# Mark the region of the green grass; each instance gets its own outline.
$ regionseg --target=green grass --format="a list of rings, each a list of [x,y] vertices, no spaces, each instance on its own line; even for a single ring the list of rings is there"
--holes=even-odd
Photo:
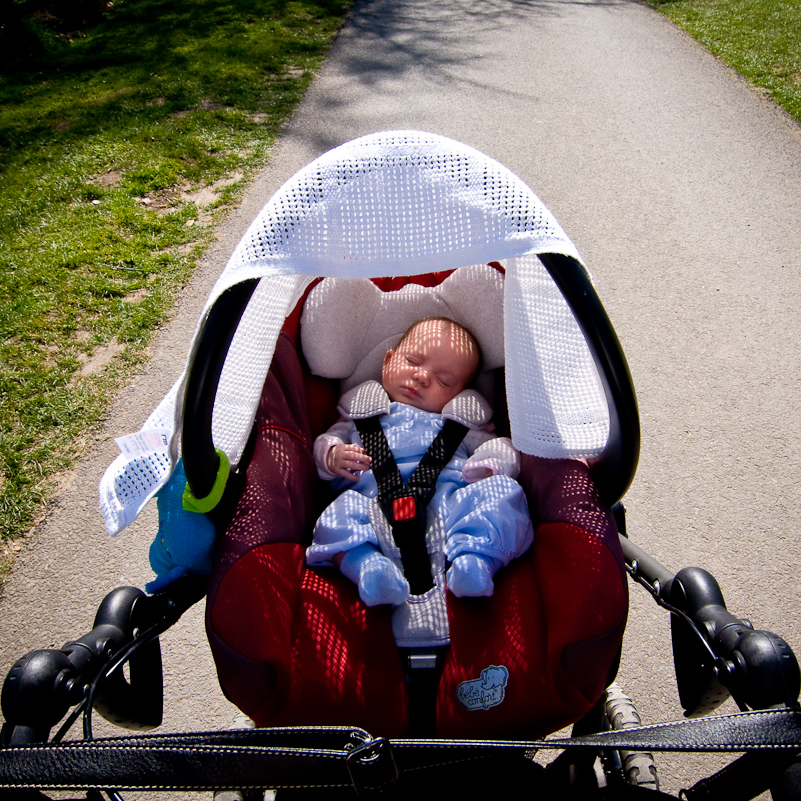
[[[801,0],[661,0],[647,0],[648,4],[660,11],[704,45],[714,54],[746,78],[797,121],[801,123]]]
[[[38,57],[6,66],[0,78],[0,493],[0,544],[28,531],[42,513],[58,481],[93,440],[115,391],[145,357],[152,332],[168,318],[178,289],[186,283],[222,212],[236,201],[249,176],[265,162],[278,131],[309,84],[346,12],[347,0],[117,0],[92,28],[66,36],[38,27]],[[214,203],[200,205],[197,190],[212,186]]]

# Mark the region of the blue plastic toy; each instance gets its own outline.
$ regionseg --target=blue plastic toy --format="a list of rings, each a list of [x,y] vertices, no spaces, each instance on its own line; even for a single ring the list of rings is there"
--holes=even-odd
[[[149,550],[150,565],[158,577],[145,586],[149,593],[157,592],[185,575],[207,575],[211,572],[213,546],[215,538],[215,527],[206,514],[187,510],[183,504],[187,481],[180,459],[168,481],[157,494],[157,505],[159,517],[159,530]]]

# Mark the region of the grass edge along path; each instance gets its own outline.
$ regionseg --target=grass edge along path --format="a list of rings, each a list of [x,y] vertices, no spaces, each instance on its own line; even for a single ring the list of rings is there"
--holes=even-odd
[[[801,0],[645,0],[646,4],[660,12],[742,77],[761,95],[767,98],[801,126]]]
[[[317,71],[347,13],[348,0],[115,0],[101,21],[89,30],[51,37],[46,52],[0,72],[0,477],[0,585],[20,548],[20,540],[41,521],[64,478],[95,441],[116,393],[145,360],[154,333],[172,314],[176,297],[212,240],[223,215],[237,203],[253,176],[264,166],[278,134]]]

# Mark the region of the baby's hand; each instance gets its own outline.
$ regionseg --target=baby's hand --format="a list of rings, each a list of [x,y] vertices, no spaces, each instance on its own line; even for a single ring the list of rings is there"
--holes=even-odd
[[[370,469],[371,459],[362,446],[354,444],[334,445],[328,452],[326,459],[328,470],[336,475],[356,482],[359,478],[359,474]]]

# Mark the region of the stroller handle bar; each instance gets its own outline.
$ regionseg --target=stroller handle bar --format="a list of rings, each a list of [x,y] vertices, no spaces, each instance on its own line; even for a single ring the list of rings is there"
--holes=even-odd
[[[756,630],[750,621],[732,614],[726,607],[722,592],[715,578],[701,567],[686,567],[675,574],[621,534],[620,539],[628,571],[632,578],[650,591],[657,603],[670,611],[674,662],[680,701],[688,717],[713,712],[730,694],[741,709],[765,709],[782,706],[797,708],[801,684],[801,674],[797,660],[789,646],[781,637],[768,631]]]
[[[584,336],[596,366],[606,398],[610,416],[610,435],[604,450],[590,465],[602,502],[610,507],[624,496],[633,479],[639,458],[640,428],[636,397],[626,359],[610,321],[585,271],[577,260],[560,254],[540,254],[539,258],[564,296]],[[203,325],[188,376],[184,404],[182,439],[183,462],[189,488],[197,499],[207,498],[216,482],[219,463],[212,436],[212,420],[214,400],[227,353],[238,324],[257,285],[259,279],[250,279],[226,289],[211,308]]]
[[[91,739],[91,712],[94,707],[104,718],[126,728],[148,730],[162,723],[163,691],[161,652],[158,637],[205,595],[205,580],[195,577],[185,577],[150,597],[136,587],[122,586],[109,592],[98,608],[91,632],[58,648],[30,651],[12,666],[3,685],[1,699],[3,716],[6,722],[0,732],[0,746],[45,742],[52,728],[64,717],[70,707],[76,705],[78,714],[84,712],[84,737]],[[60,731],[64,734],[78,717],[74,712]],[[120,667],[127,663],[129,674],[127,678]]]

